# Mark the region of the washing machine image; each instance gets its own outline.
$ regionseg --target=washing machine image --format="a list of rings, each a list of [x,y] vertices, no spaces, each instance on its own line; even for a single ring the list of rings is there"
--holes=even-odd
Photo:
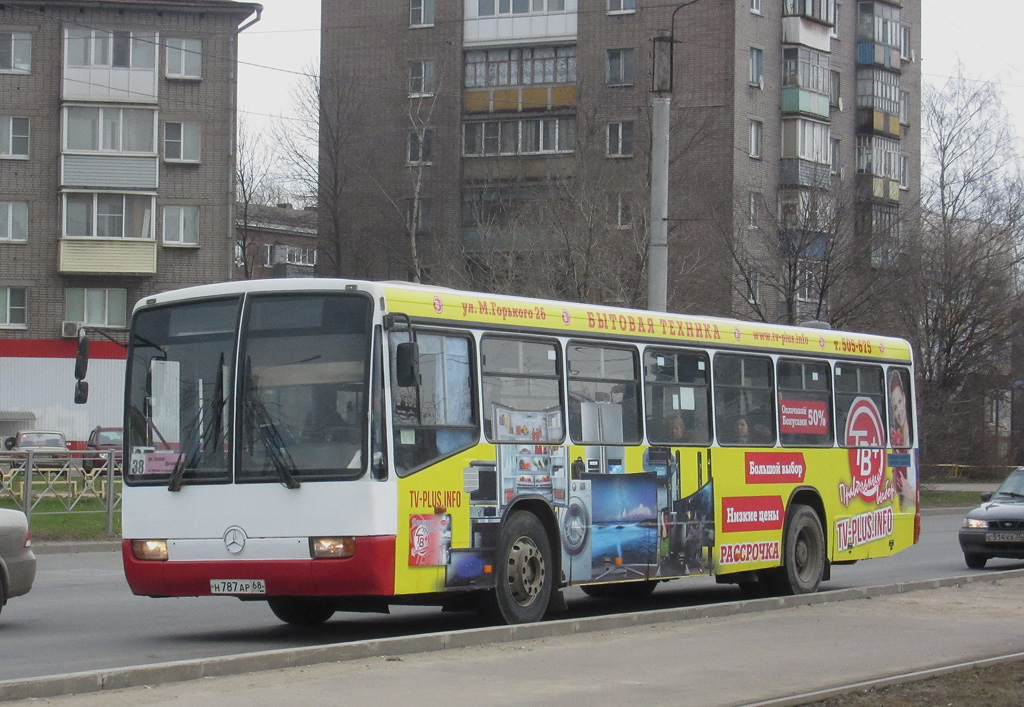
[[[568,581],[577,582],[590,580],[592,575],[591,540],[592,527],[591,498],[591,482],[587,480],[570,479],[569,484],[569,498],[567,506],[561,510],[560,530],[562,553],[562,567]]]

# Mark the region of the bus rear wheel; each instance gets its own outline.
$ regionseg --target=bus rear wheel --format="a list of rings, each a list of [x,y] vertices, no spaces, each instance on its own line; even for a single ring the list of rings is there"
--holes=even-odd
[[[275,597],[267,600],[273,614],[282,621],[295,626],[306,627],[318,626],[330,619],[336,611],[334,602],[328,599],[313,597]]]
[[[824,575],[826,559],[825,539],[820,519],[815,511],[807,505],[797,504],[793,506],[788,520],[783,547],[783,566],[777,569],[776,586],[780,593],[789,595],[813,593],[817,591]]]
[[[509,624],[515,624],[540,621],[546,613],[552,594],[552,556],[550,543],[543,525],[534,514],[523,511],[516,511],[508,518],[500,534],[495,559],[495,588],[484,611],[490,618]]]

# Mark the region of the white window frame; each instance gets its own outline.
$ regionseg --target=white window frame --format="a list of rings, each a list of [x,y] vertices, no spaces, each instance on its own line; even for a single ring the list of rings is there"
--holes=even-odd
[[[477,17],[491,17],[509,15],[547,14],[566,11],[565,0],[476,0]]]
[[[758,159],[762,159],[763,149],[763,140],[764,128],[763,121],[758,119],[750,119],[749,132],[749,149],[748,153],[751,158]]]
[[[0,74],[20,74],[25,75],[31,72],[32,34],[27,32],[0,31],[0,46],[4,49],[4,53],[10,57],[10,62],[0,65]]]
[[[435,7],[435,0],[410,0],[410,27],[429,27],[434,25]]]
[[[763,195],[758,192],[751,191],[749,194],[749,200],[748,227],[755,230],[759,228],[758,217],[761,203],[763,200]]]
[[[200,207],[195,205],[165,205],[163,209],[163,245],[180,246],[199,246],[200,219]],[[188,229],[191,223],[193,229]]]
[[[65,320],[96,327],[113,328],[125,328],[127,324],[127,290],[123,288],[95,288],[67,287],[65,291]],[[90,318],[91,309],[102,308],[102,319]],[[78,312],[72,309],[78,310],[78,303],[71,300],[81,296],[81,316],[76,316]]]
[[[154,227],[155,195],[123,192],[64,192],[62,196],[63,213],[62,218],[62,237],[72,239],[84,239],[95,238],[129,240],[153,240]],[[100,196],[107,197],[118,196],[122,197],[121,218],[121,236],[99,236],[99,223],[101,216],[99,212],[99,200]],[[88,215],[88,234],[68,234],[68,197],[84,197],[91,197]],[[128,197],[137,198],[140,202],[146,198],[149,202],[148,207],[144,207],[143,233],[139,235],[126,235],[125,212],[126,214],[125,201]]]
[[[435,89],[435,61],[431,60],[418,60],[409,62],[409,98],[422,97],[429,97],[434,95]]]
[[[303,246],[290,244],[268,243],[264,245],[265,260],[264,267],[270,268],[277,264],[274,257],[279,253],[283,254],[283,258],[278,259],[279,263],[301,266],[314,267],[317,262],[317,248],[313,246]]]
[[[606,140],[607,156],[616,158],[633,157],[634,128],[634,121],[612,121],[607,124],[606,135]]]
[[[750,12],[754,14],[761,15],[762,13],[762,0],[750,0]]]
[[[632,86],[635,79],[635,52],[633,48],[626,48],[606,49],[606,86]],[[613,66],[616,69],[613,76]]]
[[[163,146],[165,162],[197,164],[201,162],[201,144],[202,132],[201,123],[194,121],[166,121],[164,125]],[[179,137],[175,138],[168,137],[168,126],[178,126]],[[176,146],[177,156],[170,154],[172,146]]]
[[[610,219],[611,226],[617,230],[628,230],[633,228],[632,204],[631,204],[630,195],[619,192],[608,195],[609,212],[614,217]]]
[[[193,80],[202,80],[203,40],[196,38],[187,38],[171,37],[166,39],[165,46],[166,46],[165,75],[168,79]]]
[[[607,0],[608,14],[634,14],[636,10],[635,0]]]
[[[762,89],[764,85],[764,49],[756,47],[750,47],[749,56],[749,86]]]
[[[65,31],[64,67],[106,67],[117,69],[155,70],[157,33],[125,30],[106,30],[72,27]],[[75,53],[71,49],[72,42],[85,41],[85,63],[70,63]],[[118,44],[127,38],[128,62],[117,61],[115,56],[118,52]]]
[[[114,106],[102,106],[77,105],[66,106],[63,112],[64,129],[63,150],[77,153],[142,154],[152,155],[156,153],[156,110],[141,108],[122,108]],[[150,146],[148,150],[136,151],[124,150],[125,124],[124,116],[126,110],[131,110],[149,113],[149,134]],[[71,116],[74,109],[96,110],[96,121],[92,137],[95,147],[71,147],[68,143],[71,133]],[[117,133],[116,137],[117,147],[105,146],[106,139],[105,128],[111,121],[111,116],[115,116]]]
[[[0,242],[7,243],[14,243],[27,242],[28,228],[28,202],[0,201]],[[21,225],[17,233],[15,229],[17,225]]]
[[[27,288],[22,287],[0,286],[0,327],[23,329],[27,327],[27,321],[28,297]],[[16,291],[21,292],[21,306],[14,306],[12,303],[12,293]],[[14,321],[14,315],[17,311],[21,313],[20,321]]]
[[[31,131],[31,122],[29,118],[20,116],[0,116],[0,159],[28,159],[30,153]],[[20,140],[24,140],[24,152],[14,150],[20,150]]]

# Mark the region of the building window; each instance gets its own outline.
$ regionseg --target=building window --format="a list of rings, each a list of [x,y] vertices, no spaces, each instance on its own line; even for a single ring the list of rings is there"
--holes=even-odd
[[[909,189],[909,157],[906,155],[900,154],[898,158],[899,160],[899,180],[900,188],[905,189]]]
[[[757,229],[758,225],[760,206],[763,198],[761,194],[756,192],[750,192],[749,197],[749,215],[748,226],[752,229]]]
[[[761,0],[750,0],[750,12],[757,14],[762,14],[762,4]]]
[[[863,108],[870,108],[885,112],[891,115],[897,115],[900,110],[900,99],[899,74],[879,68],[873,69],[860,69],[857,73],[857,106]]]
[[[763,50],[758,48],[750,47],[749,81],[750,85],[763,88],[764,78],[764,67]]]
[[[608,203],[609,225],[616,229],[631,229],[633,225],[632,209],[629,195],[620,193],[608,194]]]
[[[841,107],[841,73],[836,70],[830,70],[830,82],[829,87],[830,107]]]
[[[881,44],[896,48],[900,47],[902,34],[900,20],[901,9],[881,2],[858,2],[858,40]]]
[[[0,287],[0,326],[24,327],[26,323],[27,304],[26,289],[17,287]]]
[[[474,88],[548,84],[576,84],[576,46],[560,46],[555,47],[534,47],[507,49],[474,50],[466,52],[464,62],[465,88]]]
[[[841,161],[840,138],[831,138],[830,157],[831,155],[831,174],[840,174],[841,170]]]
[[[633,121],[608,122],[607,131],[607,156],[618,157],[632,156],[633,152]]]
[[[165,127],[164,158],[167,161],[190,162],[200,162],[201,125],[196,122],[166,122]]]
[[[431,201],[428,197],[417,199],[408,199],[406,202],[406,225],[407,233],[412,232],[415,227],[415,234],[422,234],[429,233],[431,229]]]
[[[489,156],[523,154],[560,153],[572,152],[575,148],[576,132],[575,119],[570,117],[557,117],[553,118],[496,121],[472,122],[464,124],[463,147],[463,156]]]
[[[155,49],[156,35],[152,33],[125,31],[108,31],[79,28],[68,28],[67,33],[67,45],[65,55],[66,66],[127,68],[136,69],[155,69]]]
[[[66,122],[65,139],[65,150],[145,153],[154,154],[154,123],[156,112],[152,110],[109,107],[71,106],[65,109]]]
[[[408,132],[408,147],[407,162],[410,164],[430,164],[432,156],[432,145],[433,129],[421,129]]]
[[[608,13],[630,13],[635,12],[635,0],[608,0]]]
[[[761,159],[762,154],[763,122],[759,120],[750,120],[749,141],[749,157]]]
[[[903,61],[911,61],[910,36],[910,27],[906,25],[900,25],[900,56]]]
[[[29,118],[6,116],[0,116],[0,158],[27,158],[29,154]]]
[[[277,264],[285,264],[305,266],[315,266],[317,261],[317,249],[313,247],[308,247],[283,244],[265,244],[265,267],[272,267]]]
[[[899,141],[879,136],[857,135],[857,172],[893,179],[899,179]]]
[[[606,85],[632,85],[634,74],[634,51],[631,47],[624,49],[615,49],[607,50],[606,57]]]
[[[830,29],[830,37],[838,39],[840,36],[839,31],[839,27],[841,12],[841,3],[837,2],[834,7],[833,23]]]
[[[167,78],[186,79],[200,79],[202,75],[202,40],[198,39],[168,38],[166,44],[166,74]]]
[[[802,119],[783,120],[782,141],[782,158],[787,159],[798,159],[826,165],[830,165],[832,160],[831,151],[831,136],[829,124]]]
[[[163,243],[174,245],[198,245],[199,227],[199,206],[165,206],[163,212]]]
[[[783,50],[784,64],[783,87],[797,87],[823,94],[830,94],[831,74],[829,64],[829,54],[804,47],[788,47]]]
[[[909,125],[910,99],[910,93],[906,91],[900,91],[899,108],[899,120],[902,125]]]
[[[32,37],[31,33],[13,32],[0,32],[0,73],[12,73],[27,74],[31,72],[31,59]]]
[[[28,202],[8,202],[0,201],[0,242],[27,242],[28,224]]]
[[[542,14],[565,11],[565,0],[477,0],[478,17],[486,17],[500,15],[523,14]]]
[[[421,60],[409,62],[409,97],[431,96],[434,92],[434,72],[435,62],[431,60]]]
[[[71,238],[81,237],[151,239],[153,232],[153,196],[115,193],[69,193],[64,195],[65,216],[64,221],[64,236]]]
[[[106,327],[126,327],[126,314],[127,290],[118,288],[66,288],[65,293],[66,305],[65,320],[88,325]]]
[[[410,0],[410,26],[430,26],[434,24],[434,4],[435,0]]]
[[[783,16],[795,16],[804,17],[825,24],[834,25],[836,20],[836,5],[835,0],[783,0]]]

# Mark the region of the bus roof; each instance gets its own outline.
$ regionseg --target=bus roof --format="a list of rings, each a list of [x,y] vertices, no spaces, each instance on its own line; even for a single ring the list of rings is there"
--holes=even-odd
[[[727,318],[631,309],[495,294],[479,293],[405,282],[378,282],[325,278],[283,278],[226,282],[174,290],[144,298],[135,308],[179,301],[254,292],[327,291],[363,291],[385,302],[386,313],[405,314],[415,322],[451,323],[465,326],[484,325],[511,330],[532,330],[538,333],[564,335],[595,335],[662,343],[812,354],[856,358],[894,360],[908,363],[913,359],[909,342],[898,338],[804,326],[791,326]]]

